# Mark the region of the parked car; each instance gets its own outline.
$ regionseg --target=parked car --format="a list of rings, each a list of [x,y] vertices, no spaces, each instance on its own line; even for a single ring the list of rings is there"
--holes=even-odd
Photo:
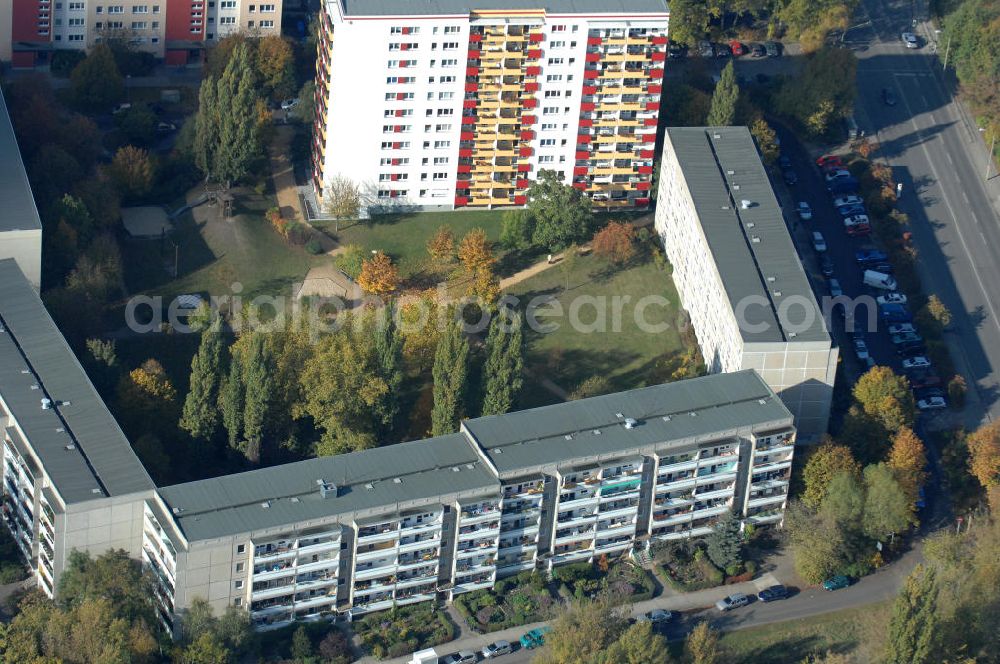
[[[892,89],[887,87],[882,89],[882,98],[885,105],[890,106],[895,106],[897,102],[895,94]]]
[[[828,254],[824,253],[821,257],[820,262],[821,272],[824,276],[831,277],[835,273],[834,264],[833,260],[829,256]]]
[[[728,45],[729,48],[733,56],[738,57],[746,54],[746,47],[742,43],[737,40],[731,40]]]
[[[863,200],[858,196],[852,195],[835,198],[832,204],[838,208],[851,205],[863,205]]]
[[[836,169],[826,173],[825,178],[828,183],[837,180],[845,179],[849,178],[853,178],[852,174],[848,170],[842,169]]]
[[[158,122],[156,130],[159,133],[168,133],[176,130],[177,128],[174,123],[162,122]]]
[[[792,168],[792,162],[790,158],[785,154],[779,154],[777,161],[778,164],[781,169],[788,169]]]
[[[884,252],[876,249],[863,249],[855,252],[855,259],[857,263],[862,264],[876,263],[886,261],[888,257]]]
[[[915,388],[914,390],[915,396],[919,399],[926,399],[936,397],[946,398],[946,394],[944,390],[939,387],[928,387],[926,388]]]
[[[833,194],[856,194],[859,189],[859,181],[853,177],[841,178],[827,183],[827,190]]]
[[[827,251],[827,245],[824,236],[819,231],[814,231],[812,235],[812,241],[815,251],[819,252],[823,252]]]
[[[843,295],[843,291],[841,286],[838,280],[831,277],[828,281],[828,286],[831,297],[839,297]]]
[[[890,325],[888,328],[889,335],[896,335],[908,333],[916,333],[916,329],[912,323],[905,323],[901,324]]]
[[[926,347],[922,341],[910,341],[908,342],[904,342],[895,346],[897,355],[904,359],[906,358],[926,355]]]
[[[769,41],[764,43],[765,52],[768,57],[781,57],[783,49],[782,45],[778,42],[774,41]]]
[[[856,338],[853,341],[853,346],[855,354],[859,360],[867,360],[870,356],[870,354],[866,343],[864,339]]]
[[[725,44],[715,44],[714,47],[714,54],[716,58],[725,58],[731,55],[730,47]]]
[[[833,591],[846,588],[850,585],[850,580],[847,576],[841,575],[836,575],[824,581],[822,585],[825,590],[829,591]]]
[[[759,592],[757,596],[760,601],[767,602],[785,599],[789,596],[789,590],[784,586],[779,584],[771,586]]]
[[[698,50],[699,57],[714,57],[714,50],[712,45],[710,41],[704,40],[699,41],[697,46]]]
[[[894,345],[898,345],[913,342],[922,342],[923,338],[916,332],[903,332],[901,333],[892,335],[891,340]]]
[[[909,49],[917,49],[920,45],[918,37],[914,33],[906,32],[901,33],[901,39],[905,45]]]
[[[880,272],[884,274],[893,274],[895,270],[894,266],[890,263],[886,262],[877,262],[875,263],[868,264],[864,267],[869,270]]]
[[[862,225],[868,226],[871,224],[868,216],[864,214],[856,214],[844,217],[843,222],[845,226]]]
[[[500,640],[489,644],[483,648],[482,652],[483,658],[494,658],[509,654],[514,651],[509,641]]]
[[[755,43],[750,45],[750,50],[752,57],[756,58],[760,58],[766,56],[767,54],[765,47],[759,43]]]
[[[907,372],[907,377],[910,382],[911,386],[918,389],[922,388],[939,386],[942,383],[940,377],[930,369],[925,368],[923,369],[912,369]]]
[[[474,651],[463,650],[446,656],[440,660],[441,664],[476,664],[478,661],[478,657]]]
[[[861,237],[870,235],[872,231],[871,226],[866,224],[845,225],[845,231],[849,236],[856,237]]]
[[[797,206],[797,211],[799,216],[801,220],[806,221],[812,219],[812,211],[810,205],[806,202],[800,201]]]
[[[667,53],[669,59],[683,59],[687,54],[687,48],[683,45],[676,43],[672,43],[668,46]]]
[[[907,304],[907,298],[905,294],[899,293],[889,293],[887,294],[878,296],[876,299],[877,304],[881,305],[884,304]]]
[[[852,204],[850,205],[837,206],[837,213],[844,217],[848,217],[858,215],[866,215],[866,210],[864,206],[860,204]]]
[[[661,609],[656,609],[640,615],[637,619],[637,622],[649,622],[655,625],[668,622],[674,619],[675,615],[673,612]]]
[[[838,168],[844,168],[844,164],[841,157],[836,155],[824,155],[816,160],[816,165],[821,168],[825,168],[829,165],[835,166]]]
[[[750,604],[750,597],[742,593],[738,593],[726,597],[716,602],[716,608],[721,611],[725,612]]]
[[[904,369],[921,368],[927,368],[931,367],[931,361],[925,356],[916,356],[902,360],[902,366]]]
[[[293,98],[291,99],[287,99],[281,102],[281,109],[286,111],[291,109],[298,105],[301,101],[297,98]]]
[[[890,324],[912,322],[912,315],[904,305],[896,304],[879,305],[879,310],[881,318],[886,322]]]
[[[547,626],[542,627],[533,629],[521,636],[519,640],[521,647],[528,650],[536,648],[544,645],[545,638],[545,634],[552,630]]]
[[[924,411],[942,409],[947,407],[947,401],[942,397],[931,397],[927,399],[921,399],[916,402],[916,406],[919,410]]]

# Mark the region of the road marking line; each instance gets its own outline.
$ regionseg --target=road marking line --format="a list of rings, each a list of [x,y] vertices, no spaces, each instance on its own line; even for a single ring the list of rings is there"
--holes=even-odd
[[[952,158],[950,154],[950,152],[945,151],[946,158],[950,165],[954,166],[954,163]]]

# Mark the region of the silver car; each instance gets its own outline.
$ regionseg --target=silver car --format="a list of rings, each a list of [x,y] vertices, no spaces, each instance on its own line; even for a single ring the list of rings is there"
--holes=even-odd
[[[716,602],[716,608],[721,611],[725,612],[737,608],[750,604],[750,597],[741,593],[737,593],[724,598]]]

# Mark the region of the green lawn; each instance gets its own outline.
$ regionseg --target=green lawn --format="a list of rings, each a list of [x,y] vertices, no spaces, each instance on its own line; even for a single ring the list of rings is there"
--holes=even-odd
[[[302,247],[290,245],[273,230],[263,217],[263,212],[273,204],[273,197],[259,195],[243,190],[237,196],[234,218],[228,221],[218,220],[198,224],[189,212],[178,218],[172,239],[177,245],[178,279],[172,279],[166,267],[172,268],[176,251],[170,241],[150,240],[129,240],[124,249],[126,280],[130,291],[164,296],[164,301],[180,293],[200,293],[204,295],[232,294],[231,284],[241,283],[244,300],[263,294],[291,296],[291,284],[302,279],[311,267],[329,261],[329,257],[309,255]]]
[[[523,308],[534,298],[554,298],[562,308],[563,316],[539,321],[557,324],[559,329],[546,334],[530,331],[526,337],[528,369],[538,378],[548,378],[567,391],[572,391],[584,380],[593,376],[607,376],[613,389],[627,389],[669,380],[660,362],[686,350],[677,329],[679,299],[669,274],[656,266],[648,255],[620,269],[599,257],[581,256],[568,275],[557,265],[509,288],[508,293],[518,297]],[[643,331],[637,322],[637,302],[650,295],[665,298],[666,305],[654,304],[645,309],[643,316],[652,325],[669,324],[664,331]],[[542,390],[526,385],[525,405],[539,405],[533,400],[538,397],[542,403],[552,401]],[[597,322],[597,306],[605,311],[605,324],[594,331],[584,326]],[[551,307],[542,307],[538,312],[551,311]],[[621,313],[615,316],[616,306]],[[574,320],[585,325],[574,325]]]
[[[889,602],[844,610],[792,621],[777,623],[724,633],[720,639],[720,660],[734,664],[755,664],[762,661],[771,664],[798,664],[810,655],[833,651],[839,653],[854,653],[857,661],[864,661],[869,658],[855,651],[870,637],[877,636],[871,632],[872,624],[880,622],[889,606]]]

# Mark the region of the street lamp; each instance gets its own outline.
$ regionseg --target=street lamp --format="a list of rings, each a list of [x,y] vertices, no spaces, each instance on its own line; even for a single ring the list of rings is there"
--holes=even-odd
[[[989,149],[987,155],[985,179],[988,181],[991,176],[993,157],[996,141],[996,132],[993,132]],[[986,129],[983,127],[979,127],[979,132],[985,134]]]

